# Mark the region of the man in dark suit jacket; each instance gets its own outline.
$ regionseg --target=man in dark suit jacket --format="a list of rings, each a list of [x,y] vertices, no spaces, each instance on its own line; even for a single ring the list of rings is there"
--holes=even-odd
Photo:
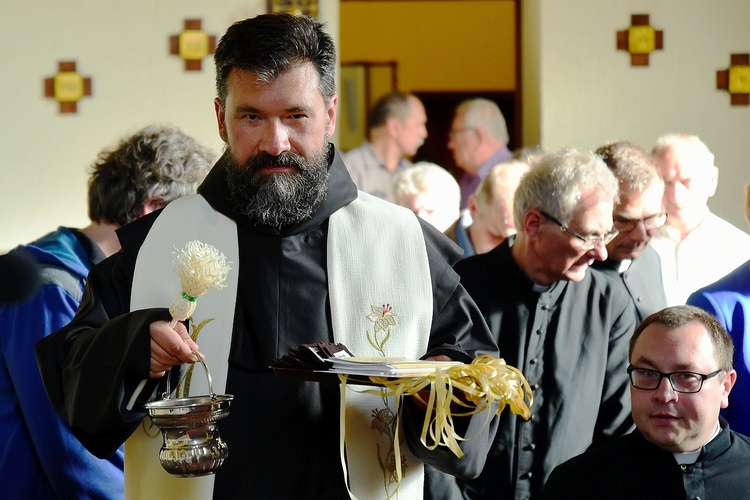
[[[747,463],[750,458],[750,438],[732,430],[718,413],[729,404],[729,395],[738,377],[732,366],[733,348],[731,337],[712,315],[692,306],[674,306],[662,310],[650,316],[638,327],[631,340],[629,373],[631,386],[632,414],[637,430],[574,458],[555,468],[541,494],[542,500],[597,499],[615,500],[636,498],[646,500],[689,498],[730,499],[748,499]]]
[[[631,301],[620,284],[600,273],[587,270],[593,261],[607,259],[605,245],[617,234],[612,229],[612,214],[618,190],[617,179],[597,155],[591,152],[565,150],[545,156],[523,177],[514,195],[514,215],[517,232],[491,251],[463,259],[454,266],[464,286],[481,310],[506,362],[520,369],[530,384],[534,399],[529,420],[505,414],[501,415],[498,431],[481,475],[474,480],[462,480],[427,470],[426,485],[429,500],[454,500],[458,498],[492,500],[536,497],[554,466],[631,429],[627,366],[628,342],[636,324]]]
[[[662,207],[663,184],[651,154],[633,143],[622,141],[608,144],[599,148],[597,152],[619,180],[619,201],[615,207],[613,215],[614,227],[620,232],[607,246],[608,258],[604,261],[595,261],[592,267],[608,274],[624,285],[634,303],[638,323],[651,314],[667,306],[661,275],[661,265],[659,256],[648,244],[654,232],[666,223],[667,216]]]

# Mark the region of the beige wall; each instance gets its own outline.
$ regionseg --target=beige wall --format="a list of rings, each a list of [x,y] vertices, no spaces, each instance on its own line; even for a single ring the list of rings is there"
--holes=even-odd
[[[169,54],[169,36],[180,33],[185,18],[200,18],[206,33],[220,37],[231,23],[266,11],[266,0],[223,0],[219,3],[200,0],[30,0],[26,2],[0,0],[0,95],[0,117],[2,130],[0,200],[0,252],[32,240],[61,225],[80,226],[87,224],[86,199],[87,168],[95,159],[99,150],[138,128],[151,122],[172,123],[202,141],[218,154],[224,146],[217,133],[213,104],[215,94],[212,58],[204,59],[202,72],[184,72],[181,58]],[[92,78],[93,96],[81,99],[76,115],[60,115],[56,101],[43,97],[43,79],[55,75],[59,60],[76,60],[79,74]],[[338,1],[321,0],[320,18],[326,21],[332,36],[338,37]]]
[[[595,0],[523,0],[524,28],[524,135],[527,144],[538,142],[547,147],[568,146],[594,148],[610,140],[629,139],[650,150],[657,136],[669,132],[692,133],[701,137],[715,154],[720,173],[718,192],[709,203],[713,211],[745,231],[743,187],[750,179],[750,107],[731,107],[728,92],[716,90],[716,71],[728,68],[730,53],[750,53],[750,3],[746,0],[723,0],[716,2],[701,0],[631,0],[627,2]],[[651,53],[649,67],[631,67],[628,53],[616,50],[616,31],[629,27],[631,14],[649,14],[651,25],[664,31],[664,49]]]
[[[59,225],[79,226],[86,223],[86,170],[102,147],[141,126],[154,121],[174,123],[219,152],[223,146],[217,135],[213,109],[214,77],[210,58],[201,73],[185,73],[181,59],[168,54],[168,37],[181,31],[184,18],[201,18],[206,32],[220,36],[231,22],[265,11],[265,0],[224,0],[218,3],[195,0],[30,0],[26,2],[0,0],[0,37],[2,146],[0,150],[0,251],[35,238]],[[730,107],[727,92],[715,90],[715,72],[728,66],[730,52],[750,52],[750,3],[746,0],[630,0],[522,0],[523,36],[524,144],[592,148],[613,139],[628,139],[650,148],[657,136],[666,132],[688,132],[700,135],[715,153],[721,172],[718,191],[711,204],[714,211],[744,229],[742,187],[750,178],[750,107]],[[445,72],[484,84],[469,88],[486,88],[485,76],[495,74],[498,59],[488,57],[500,36],[489,27],[472,30],[472,35],[485,34],[488,39],[475,43],[449,26],[465,26],[468,15],[433,16],[457,2],[409,2],[409,9],[425,8],[430,14],[409,11],[412,18],[431,21],[410,33],[399,24],[391,35],[406,52],[434,56],[435,32],[469,61],[469,66],[436,70],[436,63],[414,65],[424,78]],[[43,79],[55,75],[58,60],[77,60],[79,73],[93,79],[93,97],[81,100],[78,115],[59,115],[55,101],[43,97]],[[627,28],[632,13],[649,13],[653,27],[664,30],[665,49],[652,54],[649,68],[632,68],[627,53],[615,50],[615,31]],[[321,15],[337,39],[339,4],[334,0],[322,0]],[[419,89],[418,75],[403,81],[405,90]],[[493,89],[507,88],[504,77],[495,75]],[[442,90],[457,88],[451,79],[436,86]],[[370,25],[381,30],[390,25],[386,18]],[[494,2],[464,2],[481,9]],[[368,40],[364,28],[358,40]]]

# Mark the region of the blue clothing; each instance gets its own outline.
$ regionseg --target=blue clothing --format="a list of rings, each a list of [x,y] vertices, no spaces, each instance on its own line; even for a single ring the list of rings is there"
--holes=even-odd
[[[735,347],[734,366],[737,373],[737,379],[729,397],[729,406],[722,410],[722,415],[729,423],[732,429],[743,434],[750,435],[750,259],[738,268],[714,283],[698,290],[689,296],[687,304],[699,307],[714,315],[732,337]]]
[[[88,452],[72,434],[68,426],[55,412],[47,398],[34,356],[34,343],[68,324],[73,317],[82,297],[86,277],[92,266],[105,258],[97,246],[79,232],[62,227],[30,244],[18,247],[14,252],[23,252],[41,265],[42,285],[37,294],[26,301],[0,310],[0,436],[0,498],[42,499],[57,498],[123,498],[123,455],[121,449],[108,460],[98,459]]]
[[[476,255],[476,251],[471,240],[468,230],[472,222],[470,213],[464,211],[458,220],[443,233],[460,246],[463,251],[463,259],[471,256]]]

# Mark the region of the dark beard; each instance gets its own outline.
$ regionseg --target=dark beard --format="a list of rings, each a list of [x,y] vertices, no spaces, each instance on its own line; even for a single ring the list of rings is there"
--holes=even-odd
[[[329,177],[327,152],[329,147],[328,143],[307,162],[304,156],[290,152],[284,152],[275,157],[267,153],[261,153],[247,160],[244,165],[240,165],[235,161],[230,148],[227,152],[227,175],[231,198],[235,206],[235,210],[257,224],[269,226],[279,229],[308,219],[325,198],[327,183]],[[260,174],[260,169],[275,165],[287,165],[295,167],[290,171],[272,174]]]

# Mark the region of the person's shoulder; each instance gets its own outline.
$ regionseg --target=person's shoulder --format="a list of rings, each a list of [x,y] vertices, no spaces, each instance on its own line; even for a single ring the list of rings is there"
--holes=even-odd
[[[61,226],[55,230],[48,233],[27,244],[18,246],[16,250],[21,251],[38,260],[43,263],[43,255],[48,255],[61,254],[66,255],[70,253],[71,249],[79,245],[73,229]]]
[[[370,147],[369,143],[365,141],[357,147],[341,153],[342,160],[348,169],[353,168],[362,168],[366,164],[369,157],[369,153]]]
[[[18,246],[13,252],[19,252],[32,259],[36,262],[43,277],[43,284],[55,284],[60,275],[69,274],[73,281],[77,282],[84,279],[88,273],[91,266],[88,253],[76,235],[76,229],[60,227],[29,244]],[[66,282],[71,280],[65,278]]]
[[[635,438],[631,433],[611,440],[597,447],[571,458],[554,468],[544,489],[542,498],[563,498],[567,497],[590,498],[602,498],[607,497],[600,488],[610,482],[618,482],[623,470],[629,469],[631,465],[638,462],[639,458],[636,451]]]
[[[638,265],[642,267],[648,265],[661,267],[661,259],[658,252],[649,244],[645,246],[645,247],[640,257],[639,257],[633,261],[633,265]]]
[[[480,300],[480,297],[493,300],[497,298],[497,291],[505,286],[516,275],[505,267],[505,261],[502,256],[503,243],[489,252],[481,254],[477,254],[461,259],[455,264],[454,269],[460,277],[462,284],[475,300]]]
[[[500,249],[501,245],[485,253],[472,255],[460,260],[455,266],[456,270],[460,274],[472,274],[478,270],[501,266],[501,260],[499,257]]]
[[[750,451],[750,436],[741,433],[730,429],[730,438],[733,443],[737,443],[744,448]]]
[[[706,295],[723,292],[746,290],[750,289],[750,283],[747,278],[750,278],[750,260],[748,260],[726,275],[718,280],[695,291],[691,296]]]
[[[750,235],[746,232],[712,212],[709,212],[702,226],[706,229],[706,236],[721,237],[721,244],[725,245],[741,243],[741,244],[750,245]]]
[[[594,473],[598,474],[609,470],[613,461],[621,462],[625,459],[630,456],[628,440],[623,436],[611,440],[598,447],[590,449],[579,455],[571,458],[557,467],[566,474],[575,475],[588,475]]]
[[[609,299],[615,299],[629,302],[630,298],[618,273],[609,273],[599,269],[590,268],[583,279],[572,286],[582,287],[594,292],[598,296],[603,296]]]

